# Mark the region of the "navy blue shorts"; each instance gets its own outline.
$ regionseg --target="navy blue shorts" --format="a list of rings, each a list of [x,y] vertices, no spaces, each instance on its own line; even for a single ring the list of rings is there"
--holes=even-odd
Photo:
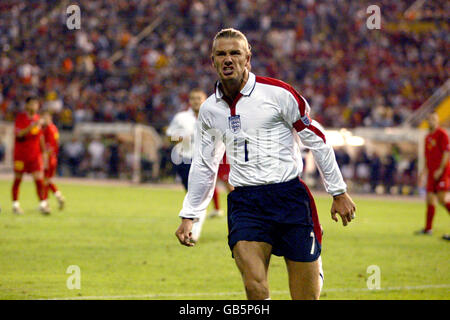
[[[283,256],[289,260],[301,262],[313,262],[320,256],[321,250],[322,229],[320,225],[314,200],[308,188],[298,177],[297,178],[287,182],[258,186],[238,187],[228,195],[228,243],[231,251],[237,242],[243,240],[265,242],[272,245],[272,253],[278,256]]]
[[[182,163],[180,164],[175,166],[176,173],[180,176],[182,183],[186,191],[187,189],[188,191],[188,181],[189,173],[191,165],[190,163]]]

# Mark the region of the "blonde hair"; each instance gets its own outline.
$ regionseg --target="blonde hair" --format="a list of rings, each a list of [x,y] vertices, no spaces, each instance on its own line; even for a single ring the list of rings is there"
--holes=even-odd
[[[235,38],[243,40],[247,49],[247,54],[251,54],[251,47],[245,35],[240,31],[236,29],[232,28],[228,28],[220,30],[216,35],[215,35],[212,46],[212,51],[213,53],[214,46],[217,39],[226,38]]]
[[[206,92],[202,89],[200,87],[196,87],[192,89],[191,89],[189,93],[197,93],[195,92],[201,93],[205,95],[206,95]]]

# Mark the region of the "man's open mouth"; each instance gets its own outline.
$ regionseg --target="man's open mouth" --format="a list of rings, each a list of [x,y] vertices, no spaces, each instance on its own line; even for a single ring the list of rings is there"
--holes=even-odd
[[[223,70],[223,74],[226,75],[231,75],[233,72],[234,68],[232,67],[224,67]]]

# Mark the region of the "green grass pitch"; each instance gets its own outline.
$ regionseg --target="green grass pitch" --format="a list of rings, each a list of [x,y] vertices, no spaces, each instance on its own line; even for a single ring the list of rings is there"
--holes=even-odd
[[[10,181],[0,181],[0,205],[2,209],[0,216],[0,299],[49,299],[53,298],[106,299],[246,299],[239,274],[227,246],[227,229],[225,217],[206,220],[201,239],[197,246],[190,248],[180,246],[174,234],[179,222],[178,214],[184,195],[182,190],[142,187],[86,185],[61,183],[60,187],[67,199],[66,209],[58,213],[55,199],[51,197],[52,215],[46,218],[37,212],[38,204],[33,183],[29,179],[23,183],[20,196],[25,215],[16,217],[11,213]],[[440,238],[443,233],[450,232],[450,219],[444,208],[437,208],[434,234],[430,236],[414,236],[413,232],[423,226],[424,202],[381,199],[354,198],[358,208],[356,220],[346,227],[331,220],[329,212],[332,198],[316,196],[316,201],[324,233],[322,256],[325,276],[321,299],[450,299],[450,244]],[[269,280],[272,299],[289,299],[287,276],[283,259],[273,255],[271,262]],[[68,289],[66,283],[71,274],[65,273],[70,265],[80,266],[81,289]],[[371,264],[380,267],[380,290],[368,290],[366,281],[372,275],[366,271]],[[221,205],[226,206],[226,196],[221,194]]]

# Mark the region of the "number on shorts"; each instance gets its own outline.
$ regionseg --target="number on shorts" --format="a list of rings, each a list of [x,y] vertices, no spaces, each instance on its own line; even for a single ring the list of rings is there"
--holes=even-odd
[[[310,254],[314,254],[315,246],[315,235],[313,231],[310,233],[310,235],[312,238],[312,246]]]

